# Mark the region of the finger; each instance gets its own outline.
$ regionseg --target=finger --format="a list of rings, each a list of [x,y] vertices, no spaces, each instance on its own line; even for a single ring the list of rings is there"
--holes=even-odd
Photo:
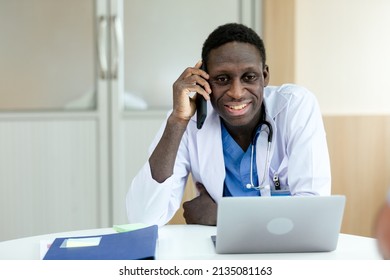
[[[198,182],[196,182],[196,187],[200,195],[207,194],[208,194],[207,190],[206,189],[202,183]]]
[[[197,94],[203,95],[206,100],[210,100],[210,96],[209,95],[201,86],[197,85],[190,85],[186,87],[184,91],[187,96],[191,99],[195,101]]]
[[[210,85],[207,80],[206,80],[202,77],[198,75],[193,75],[189,77],[188,77],[185,84],[186,84],[187,87],[191,89],[191,91],[196,92],[204,96],[205,99],[208,100],[210,99],[209,95],[210,95],[212,91]]]
[[[185,70],[183,74],[184,74],[183,77],[187,77],[193,75],[197,75],[201,76],[206,79],[210,78],[209,77],[208,73],[204,71],[201,67],[203,63],[202,59],[201,61],[200,59],[195,65],[194,67],[189,67]]]
[[[200,59],[195,65],[194,67],[196,68],[200,68],[203,63],[202,59],[201,61]]]
[[[194,199],[184,202],[182,206],[183,208],[183,216],[187,224],[193,224],[194,222],[194,215],[196,215],[196,204],[197,198],[194,198]]]
[[[203,96],[206,100],[210,100],[210,93],[205,90],[202,86],[196,83],[187,83],[189,82],[182,84],[181,83],[180,87],[177,87],[178,91],[178,93],[181,92],[185,94],[192,99],[194,99],[196,98],[196,94],[199,94]],[[181,90],[180,88],[181,86]]]
[[[182,73],[179,77],[178,80],[183,79],[185,79],[192,76],[193,75],[198,75],[204,78],[204,79],[208,79],[209,77],[208,73],[201,69],[195,65],[195,67],[187,67]]]
[[[208,95],[212,93],[212,91],[209,83],[208,80],[204,79],[203,78],[199,76],[195,76],[196,83],[201,86],[204,91],[207,95],[208,96],[204,96],[207,100],[208,98],[209,100]],[[199,92],[199,93],[203,95],[202,92]]]

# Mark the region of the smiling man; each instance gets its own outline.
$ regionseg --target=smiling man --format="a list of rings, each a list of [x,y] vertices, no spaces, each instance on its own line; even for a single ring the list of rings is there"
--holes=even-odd
[[[186,68],[173,85],[173,108],[151,146],[149,159],[133,180],[128,192],[126,200],[129,221],[163,225],[171,219],[180,206],[189,173],[191,173],[199,194],[196,198],[183,204],[184,217],[189,224],[216,225],[218,200],[225,196],[331,195],[331,182],[329,158],[325,132],[319,107],[314,95],[305,88],[290,84],[278,86],[269,86],[269,69],[266,63],[266,56],[263,40],[251,29],[241,24],[231,23],[219,27],[211,33],[204,43],[202,51],[202,60],[193,67]],[[208,114],[202,129],[198,129],[196,123],[196,105],[194,92],[204,97],[208,104]]]

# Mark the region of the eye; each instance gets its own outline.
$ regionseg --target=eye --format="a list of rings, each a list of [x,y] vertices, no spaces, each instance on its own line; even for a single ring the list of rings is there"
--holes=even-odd
[[[214,78],[216,79],[214,79],[217,84],[223,85],[228,83],[229,81],[229,77],[226,75],[220,75],[216,77]]]
[[[245,74],[243,78],[245,80],[243,81],[251,82],[257,80],[257,75],[254,73],[248,73],[246,74]]]

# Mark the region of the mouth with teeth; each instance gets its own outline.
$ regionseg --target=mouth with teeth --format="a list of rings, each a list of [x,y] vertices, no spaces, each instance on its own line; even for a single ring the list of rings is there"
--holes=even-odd
[[[244,103],[240,104],[236,104],[232,105],[233,104],[225,105],[225,109],[226,107],[228,112],[229,111],[231,114],[238,115],[244,114],[246,111],[246,107],[247,109],[250,103]]]
[[[241,110],[245,108],[245,106],[246,108],[248,104],[240,104],[242,105],[228,106],[228,107],[233,110]]]

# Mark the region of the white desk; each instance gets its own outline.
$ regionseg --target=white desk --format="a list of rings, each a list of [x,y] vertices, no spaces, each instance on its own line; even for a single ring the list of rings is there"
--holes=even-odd
[[[366,260],[373,259],[382,259],[377,249],[376,240],[372,238],[343,234],[340,234],[337,248],[334,252],[318,253],[299,253],[277,254],[242,254],[228,255],[216,254],[210,236],[216,233],[216,227],[193,225],[167,225],[159,229],[159,237],[157,247],[156,258],[164,260],[193,259],[208,259],[212,260],[231,259],[256,259],[279,260],[285,260],[289,259],[302,260],[314,259],[319,260],[345,259],[350,260],[362,259]],[[52,240],[57,237],[81,236],[106,234],[116,232],[111,228],[104,228],[102,229],[95,229],[43,235],[36,236],[0,242],[0,259],[5,260],[29,260],[40,259],[40,240]]]

